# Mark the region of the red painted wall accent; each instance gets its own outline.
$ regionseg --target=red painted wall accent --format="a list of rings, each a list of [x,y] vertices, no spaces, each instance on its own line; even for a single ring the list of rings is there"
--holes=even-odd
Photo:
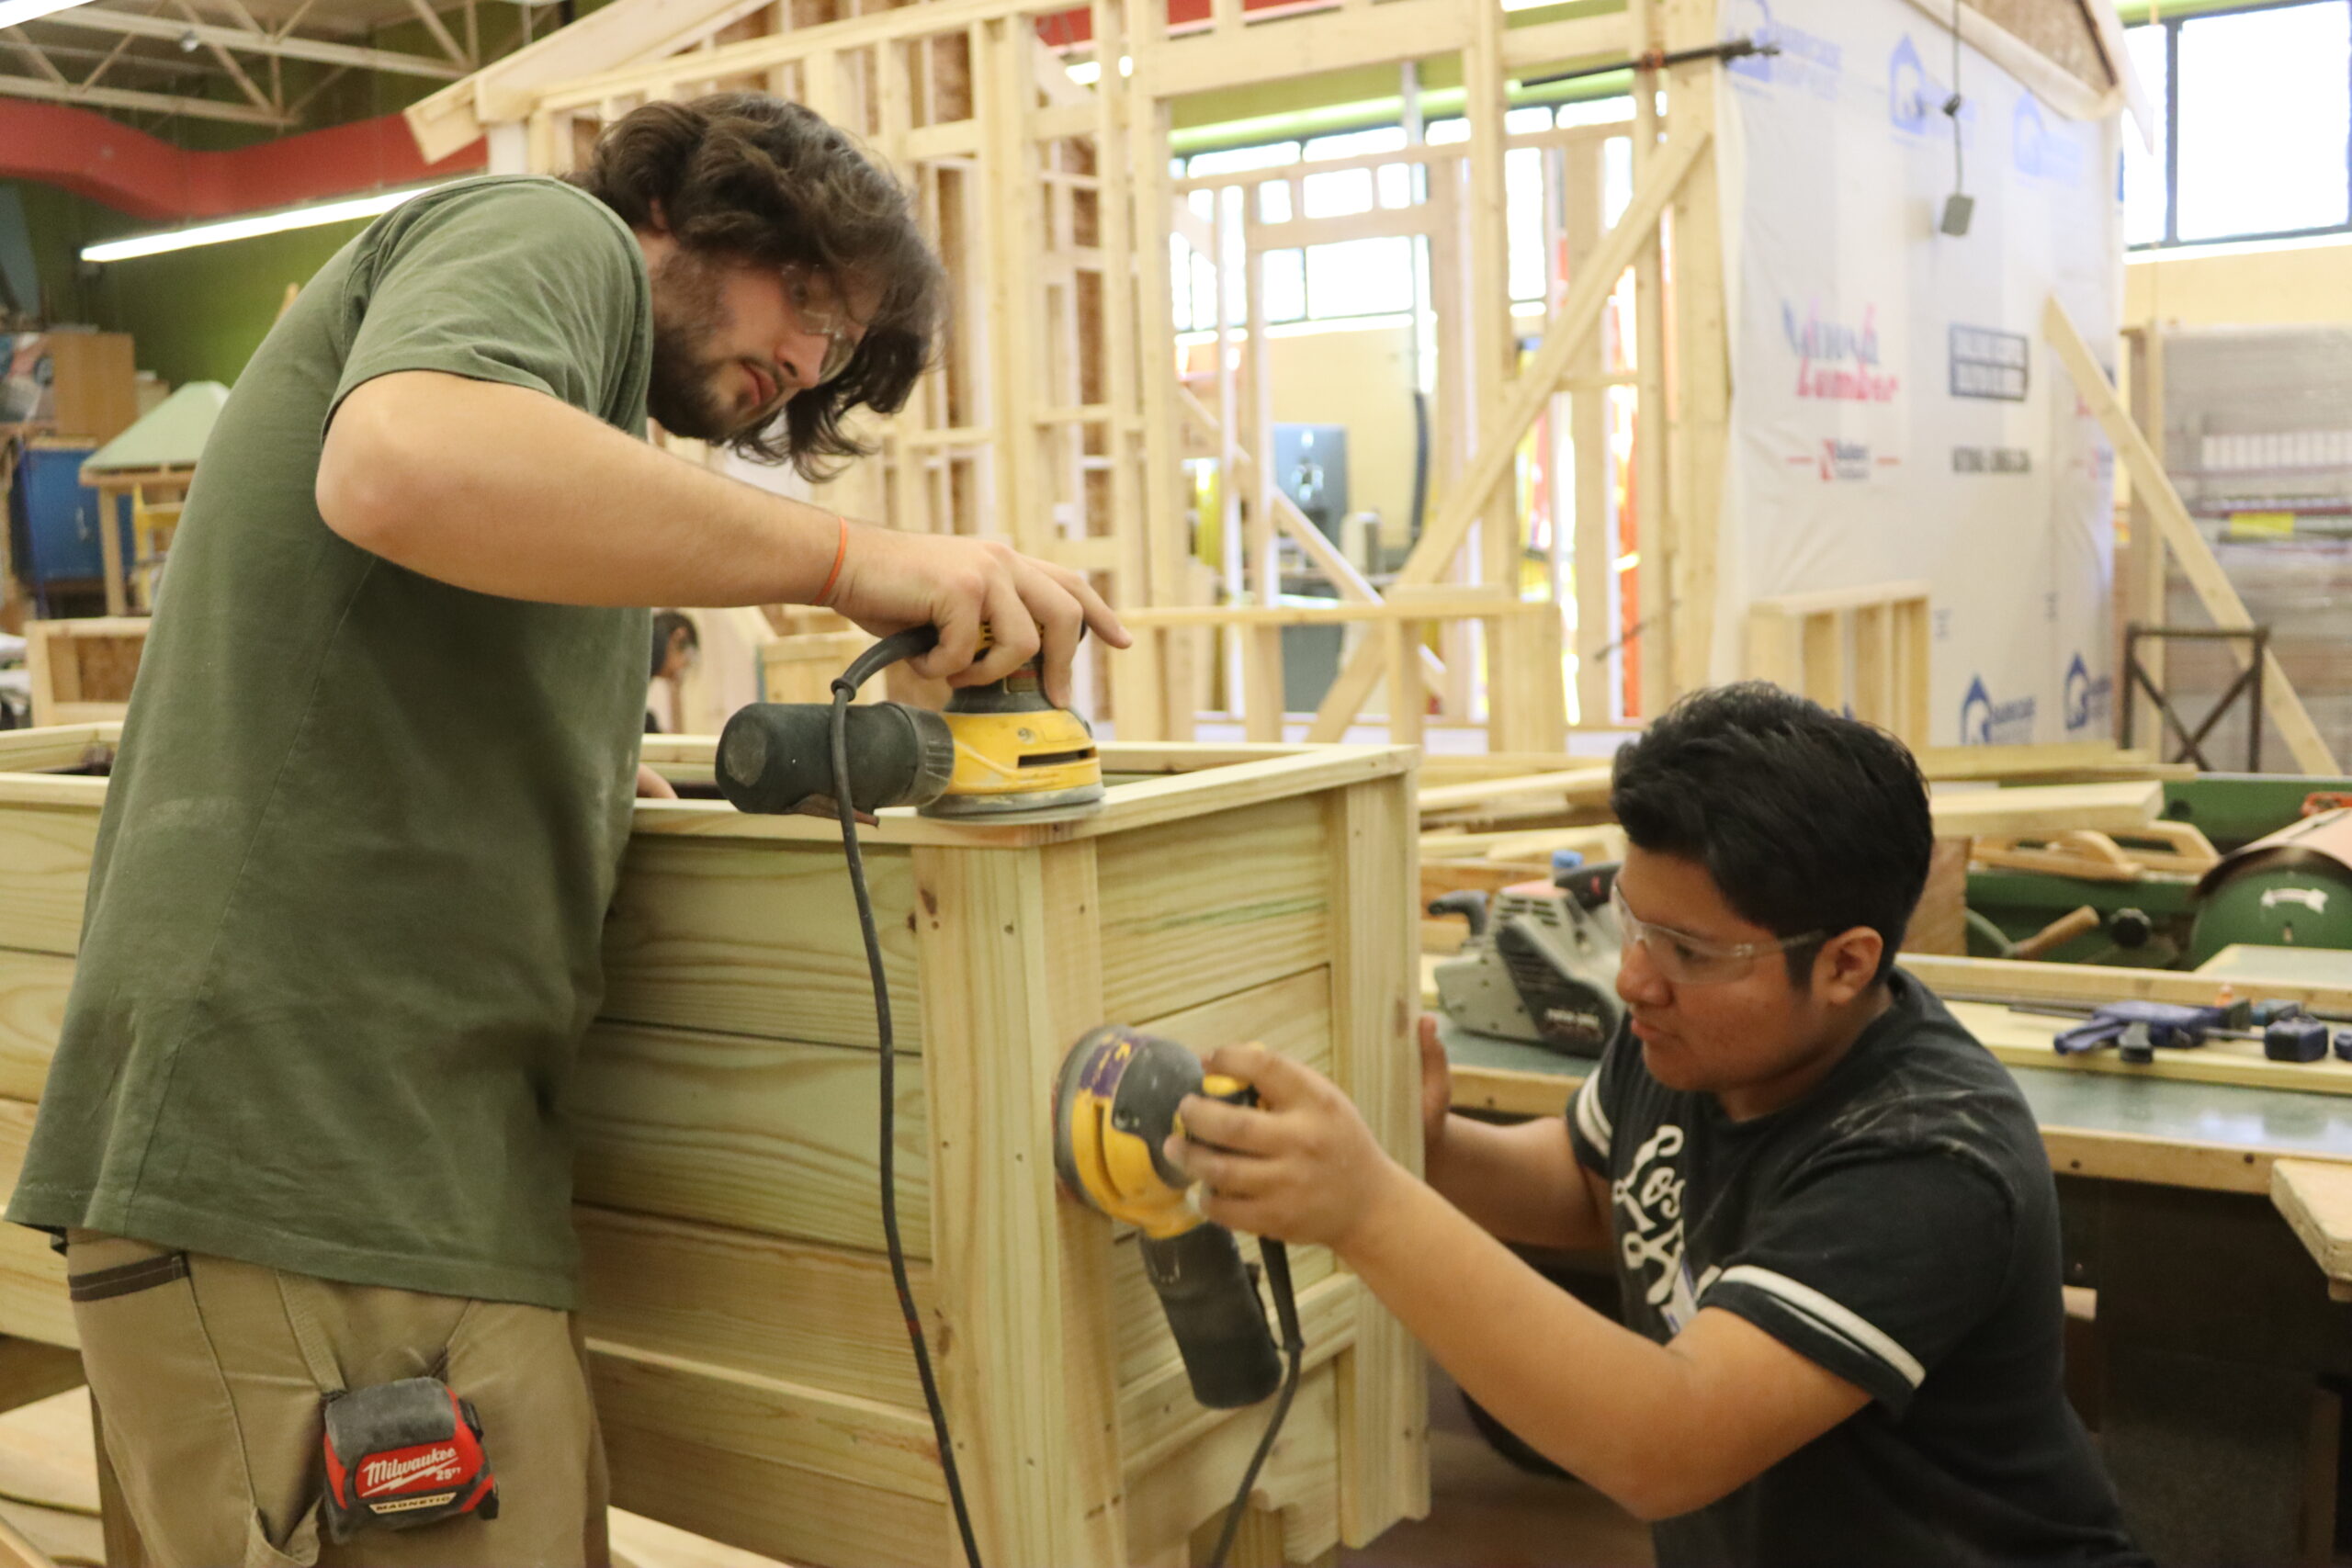
[[[485,145],[480,141],[436,164],[424,164],[401,117],[398,114],[285,137],[229,152],[183,150],[98,114],[68,106],[0,97],[0,178],[21,178],[53,185],[140,219],[165,221],[233,215],[475,171],[486,164]]]

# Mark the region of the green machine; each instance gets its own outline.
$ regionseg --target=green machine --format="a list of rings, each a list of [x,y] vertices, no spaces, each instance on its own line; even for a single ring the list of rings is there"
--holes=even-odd
[[[2192,969],[2233,943],[2352,950],[2352,809],[2337,808],[2309,817],[2232,852],[2199,881],[2194,891],[2195,911],[2185,961]]]
[[[2289,775],[2206,773],[2165,783],[2164,819],[2196,825],[2226,858],[2204,876],[2152,873],[2133,882],[2098,881],[2041,872],[1978,868],[1968,874],[1970,954],[1994,957],[2069,912],[2087,906],[2099,917],[2097,927],[2041,955],[2052,961],[2141,967],[2193,967],[2232,942],[2352,949],[2352,826],[2333,828],[2347,812],[2303,817],[2307,806],[2338,795],[2352,800],[2352,780]]]

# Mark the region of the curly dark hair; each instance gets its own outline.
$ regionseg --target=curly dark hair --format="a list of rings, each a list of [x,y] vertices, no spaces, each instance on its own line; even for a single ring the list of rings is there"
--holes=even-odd
[[[735,92],[640,107],[608,128],[572,182],[602,200],[634,228],[663,228],[691,253],[811,267],[846,298],[852,281],[878,292],[879,303],[847,367],[837,378],[791,397],[779,421],[739,435],[728,444],[748,459],[789,463],[807,479],[820,481],[873,448],[844,433],[841,421],[857,405],[891,414],[902,407],[929,360],[945,308],[944,269],[916,225],[910,193],[853,139],[804,107],[759,92]]]

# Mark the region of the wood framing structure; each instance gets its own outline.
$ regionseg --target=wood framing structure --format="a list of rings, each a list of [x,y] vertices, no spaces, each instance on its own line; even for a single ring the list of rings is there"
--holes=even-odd
[[[1108,746],[1105,807],[1070,824],[957,826],[888,812],[865,851],[899,1024],[899,1185],[913,1276],[984,1555],[1000,1564],[1190,1563],[1193,1533],[1222,1516],[1267,1411],[1208,1412],[1195,1404],[1130,1235],[1055,1191],[1049,1089],[1066,1046],[1095,1022],[1126,1021],[1202,1047],[1257,1037],[1333,1075],[1397,1157],[1419,1165],[1418,1060],[1413,1051],[1412,752],[1388,746],[1301,750]],[[877,1228],[876,1032],[864,959],[834,829],[818,818],[743,817],[712,799],[642,803],[606,937],[607,992],[571,1092],[590,1348],[617,1505],[721,1540],[809,1565],[937,1564],[955,1560],[954,1528]],[[1326,1251],[1293,1250],[1308,1357],[1303,1389],[1253,1498],[1252,1562],[1309,1562],[1427,1508],[1425,1386],[1419,1348]],[[0,1167],[16,1170],[62,1018],[114,727],[82,726],[0,735]],[[34,1233],[0,1228],[0,1335],[74,1343],[60,1265]],[[647,758],[675,778],[707,787],[711,740],[650,737]]]
[[[1798,692],[1829,707],[1886,728],[1916,751],[1927,747],[1930,636],[1928,584],[1902,582],[1853,590],[1752,601],[1748,614],[1747,673]]]
[[[1276,606],[1283,550],[1294,550],[1369,623],[1306,736],[1339,739],[1384,684],[1394,730],[1410,734],[1430,699],[1447,720],[1484,720],[1493,750],[1557,750],[1566,717],[1558,561],[1531,572],[1520,459],[1532,430],[1584,432],[1589,470],[1552,486],[1561,527],[1577,495],[1579,561],[1613,562],[1623,541],[1602,534],[1600,395],[1640,396],[1640,454],[1652,584],[1697,574],[1664,613],[1578,638],[1589,691],[1600,643],[1638,649],[1654,695],[1693,682],[1705,665],[1713,533],[1727,389],[1710,142],[1712,63],[1666,73],[1675,134],[1652,111],[1622,127],[1507,135],[1508,83],[1546,69],[1714,39],[1713,7],[1702,0],[1642,0],[1622,14],[1511,27],[1498,0],[1355,0],[1266,11],[1216,0],[1206,26],[1173,31],[1160,0],[1098,0],[1083,9],[1101,74],[1092,90],[1074,85],[1035,26],[1066,0],[940,0],[887,10],[815,0],[764,6],[635,2],[592,17],[597,38],[553,38],[415,106],[410,120],[426,154],[481,130],[510,167],[567,171],[605,124],[642,102],[752,86],[797,98],[864,138],[910,182],[954,278],[959,310],[937,374],[879,434],[882,451],[828,500],[902,528],[996,534],[1023,549],[1099,575],[1121,606],[1235,614],[1144,627],[1137,649],[1108,662],[1113,723],[1124,739],[1189,739],[1207,700],[1254,740],[1283,739],[1280,630],[1242,612]],[[1262,256],[1272,248],[1379,235],[1408,235],[1423,247],[1440,344],[1438,486],[1425,526],[1392,584],[1376,585],[1281,495],[1271,473]],[[1192,94],[1325,71],[1453,59],[1465,73],[1467,141],[1240,178],[1173,179],[1168,154],[1171,106]],[[1547,316],[1532,333],[1511,320],[1504,159],[1521,149],[1541,154],[1552,189],[1574,192],[1573,213],[1555,222]],[[1243,302],[1220,327],[1212,399],[1186,389],[1171,348],[1176,263],[1198,256],[1217,272],[1216,296]],[[1403,205],[1337,219],[1307,219],[1300,180],[1359,165],[1411,171]],[[1601,365],[1600,326],[1630,268],[1638,278],[1645,373]],[[1636,191],[1614,228],[1602,230],[1599,147],[1611,135],[1635,138]],[[1657,262],[1661,221],[1680,237],[1686,282],[1669,304]],[[1605,628],[1615,578],[1589,570],[1577,585]],[[1231,536],[1223,581],[1195,555],[1202,526]],[[1676,311],[1678,417],[1666,418],[1668,310]],[[1379,605],[1419,594],[1430,602],[1398,625]],[[1279,220],[1261,189],[1287,181],[1294,199]],[[1548,604],[1545,614],[1489,610],[1501,601]],[[1204,223],[1189,202],[1203,190],[1217,217]],[[1678,557],[1668,517],[1690,540]],[[1433,627],[1435,649],[1406,627]],[[1219,515],[1193,514],[1206,492]]]
[[[145,616],[108,616],[27,621],[24,632],[33,726],[41,727],[119,721],[125,714],[151,623]]]

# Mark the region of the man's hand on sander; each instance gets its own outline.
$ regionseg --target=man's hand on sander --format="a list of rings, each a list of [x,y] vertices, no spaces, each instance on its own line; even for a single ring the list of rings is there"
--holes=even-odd
[[[930,652],[909,662],[917,672],[963,687],[1003,679],[1041,650],[1046,695],[1057,705],[1069,705],[1070,670],[1081,631],[1088,627],[1114,649],[1129,647],[1131,638],[1109,606],[1076,570],[1021,555],[1000,542],[849,525],[842,542],[840,570],[825,603],[865,628],[881,635],[926,622],[939,628],[939,640]],[[982,657],[978,641],[985,625],[991,643]]]

